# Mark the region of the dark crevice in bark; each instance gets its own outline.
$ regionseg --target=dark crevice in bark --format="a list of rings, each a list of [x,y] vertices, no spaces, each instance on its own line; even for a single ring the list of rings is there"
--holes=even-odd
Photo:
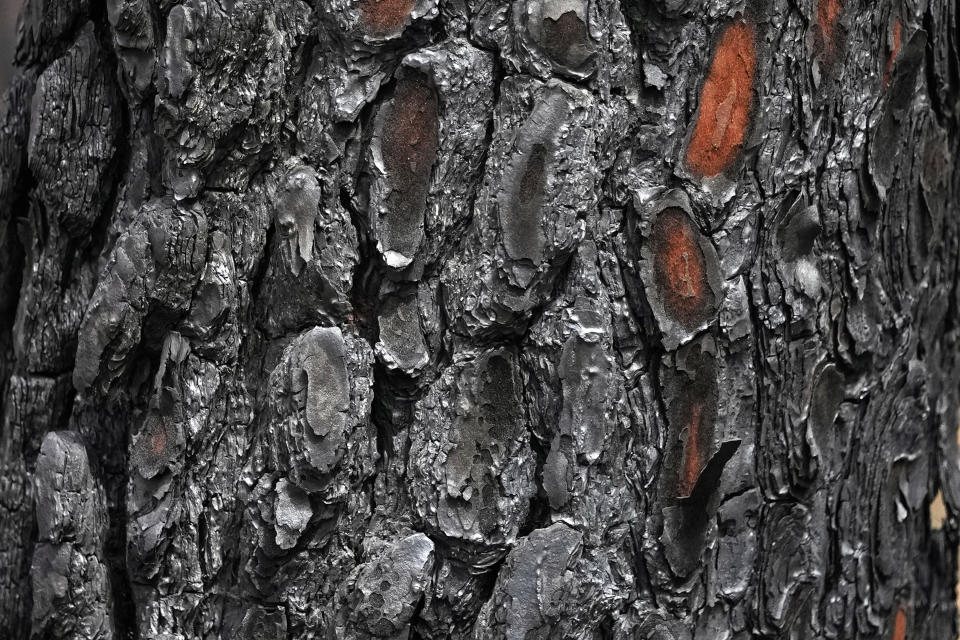
[[[251,296],[254,302],[251,306],[252,309],[256,306],[256,302],[262,298],[262,290],[268,274],[277,232],[275,222],[272,221],[268,227],[265,239],[263,253],[260,257],[257,267],[250,284]]]
[[[931,37],[925,49],[924,56],[924,71],[928,95],[933,112],[939,125],[944,127],[955,108],[942,104],[937,88],[939,84],[935,72],[935,46],[938,32],[933,14],[933,6],[928,6],[922,17],[923,28]]]
[[[3,259],[5,271],[0,278],[0,294],[6,303],[8,292],[13,303],[0,321],[0,353],[10,357],[0,364],[0,372],[3,382],[4,392],[0,398],[0,416],[5,415],[8,409],[6,405],[8,397],[9,377],[21,369],[13,353],[13,330],[19,305],[23,302],[14,293],[22,290],[23,278],[28,252],[22,242],[23,227],[29,214],[29,194],[35,187],[35,181],[26,169],[24,157],[24,168],[21,174],[30,178],[22,181],[22,188],[16,189],[8,209],[9,217],[4,222],[6,226],[0,238],[4,243],[5,255]]]
[[[519,527],[518,536],[524,537],[534,530],[550,525],[551,509],[548,498],[543,488],[543,469],[549,450],[549,443],[542,442],[532,431],[527,431],[535,460],[534,476],[537,481],[537,490],[531,497],[527,516]]]

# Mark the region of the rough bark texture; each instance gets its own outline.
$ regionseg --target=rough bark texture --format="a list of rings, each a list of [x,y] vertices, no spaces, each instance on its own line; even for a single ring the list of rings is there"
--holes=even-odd
[[[945,639],[954,637],[960,478],[958,442],[960,43],[958,4],[952,0],[755,2],[666,0],[102,0],[27,0],[19,25],[16,65],[0,137],[0,638],[669,639],[824,638]],[[930,519],[933,501],[946,503],[947,519]]]

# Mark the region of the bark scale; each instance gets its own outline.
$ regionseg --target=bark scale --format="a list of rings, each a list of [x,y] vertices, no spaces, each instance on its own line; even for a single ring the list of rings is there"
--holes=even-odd
[[[688,0],[184,0],[27,0],[18,27],[17,66],[0,133],[0,636],[14,638],[593,638],[956,638],[955,590],[960,497],[957,383],[960,229],[958,6],[946,0],[868,3],[834,0],[693,3]],[[930,519],[933,501],[946,503],[946,519]]]

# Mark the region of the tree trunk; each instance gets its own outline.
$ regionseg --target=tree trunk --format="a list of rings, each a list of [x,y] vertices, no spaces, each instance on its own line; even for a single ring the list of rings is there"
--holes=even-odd
[[[960,492],[958,390],[960,71],[958,3],[818,0],[696,4],[690,0],[314,0],[27,0],[18,28],[17,65],[0,134],[0,638],[360,638],[431,639],[954,638]]]

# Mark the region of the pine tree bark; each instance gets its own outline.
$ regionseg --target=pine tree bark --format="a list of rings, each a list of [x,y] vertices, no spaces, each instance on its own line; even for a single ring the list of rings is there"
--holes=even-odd
[[[250,0],[27,0],[18,26],[17,64],[0,138],[0,638],[361,638],[424,639],[957,638],[955,590],[960,499],[958,373],[960,221],[958,4],[947,0],[857,3],[847,0],[694,3],[689,0]],[[946,504],[946,518],[930,517],[933,502]]]

